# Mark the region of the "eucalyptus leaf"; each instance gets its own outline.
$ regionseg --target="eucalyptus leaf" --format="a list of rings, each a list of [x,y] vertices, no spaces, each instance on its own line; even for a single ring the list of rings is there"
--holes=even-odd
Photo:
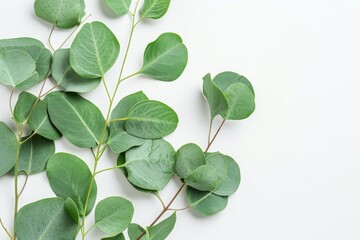
[[[78,209],[76,203],[70,198],[66,198],[65,203],[65,209],[69,216],[77,223],[79,223],[79,217],[80,217]]]
[[[0,122],[0,153],[0,176],[2,176],[9,172],[15,165],[16,159],[17,144],[18,144],[15,134],[12,131],[4,122]]]
[[[167,81],[171,81],[175,80],[180,77],[184,70],[187,64],[188,60],[188,53],[187,49],[182,40],[180,36],[174,33],[164,33],[158,37],[155,41],[151,43],[146,47],[144,55],[144,61],[143,66],[140,72],[150,77],[158,80]]]
[[[129,8],[131,4],[131,0],[105,0],[105,1],[108,6],[112,11],[114,13],[119,16],[122,16],[128,13],[129,12]]]
[[[158,19],[164,16],[166,13],[168,9],[170,4],[170,0],[145,0],[143,5],[140,11],[142,18],[145,18]]]
[[[103,240],[125,240],[125,237],[122,233],[116,236],[110,237],[100,238]]]
[[[84,0],[36,0],[34,6],[36,15],[41,18],[60,28],[66,29],[71,28],[79,24],[81,20],[85,14],[85,5]]]
[[[74,240],[78,231],[78,223],[73,220],[68,214],[65,209],[65,201],[60,198],[51,198],[47,199],[44,199],[27,205],[21,208],[17,214],[15,224],[16,234],[18,239],[35,240],[53,240],[57,239],[68,240]]]
[[[170,180],[174,172],[175,161],[176,161],[175,151],[170,143],[162,139],[156,140],[148,140],[141,146],[132,148],[126,152],[126,162],[125,166],[128,174],[128,180],[134,185],[144,189],[161,191],[165,187]]]
[[[128,133],[137,137],[149,139],[154,139],[161,138],[172,133],[176,129],[178,122],[178,117],[174,110],[173,110],[168,106],[160,102],[152,100],[146,100],[138,103],[132,107],[128,114],[126,118],[125,128]]]
[[[134,212],[134,208],[131,202],[124,198],[120,197],[109,197],[99,202],[96,207],[95,212],[95,224],[97,228],[106,233],[110,235],[117,235],[123,232],[128,226],[131,222]]]
[[[216,85],[224,92],[230,86],[235,83],[242,83],[244,84],[250,89],[254,96],[255,96],[255,93],[252,85],[250,81],[245,77],[239,74],[234,72],[226,71],[227,72],[223,72],[215,76],[213,80]]]
[[[94,22],[85,24],[75,38],[70,49],[70,64],[77,74],[85,78],[95,78],[104,77],[105,72],[110,69],[118,58],[120,47],[118,40],[109,28],[104,24],[100,22]]]
[[[23,124],[26,123],[27,120],[30,115],[30,113],[34,107],[35,103],[36,103],[38,98],[32,94],[28,92],[25,91],[20,93],[16,104],[14,110],[14,117],[17,123]]]
[[[137,240],[140,235],[146,230],[139,225],[134,223],[131,223],[128,228],[128,235],[130,239],[131,240]],[[140,240],[147,240],[149,239],[145,236],[138,240]]]
[[[56,140],[60,138],[61,134],[56,128],[50,120],[48,113],[48,99],[46,96],[45,99],[40,101],[37,103],[28,120],[29,125],[33,132],[51,140]]]
[[[133,136],[126,132],[125,130],[117,129],[114,130],[114,128],[110,126],[109,128],[111,133],[108,142],[109,146],[114,153],[120,153],[124,152],[133,147],[138,146],[139,146],[145,143],[146,139],[138,138],[140,137]]]
[[[89,79],[82,77],[76,73],[70,64],[70,49],[60,49],[55,52],[53,56],[52,67],[52,77],[57,84],[62,87],[65,91],[70,92],[77,92],[82,93],[91,91],[95,89],[101,83],[101,78]]]
[[[23,47],[36,46],[41,48],[45,48],[44,44],[40,41],[36,39],[27,37],[23,37],[21,38],[5,39],[1,39],[0,42],[0,48],[17,47]]]
[[[195,189],[187,186],[186,193],[187,200],[193,209],[198,213],[204,216],[209,216],[219,212],[225,209],[227,205],[228,201],[228,197],[220,196],[213,194],[215,193],[200,191]]]
[[[76,204],[81,216],[83,215],[85,202],[88,194],[88,190],[90,187],[90,183],[92,178],[92,174],[85,162],[79,158],[73,155],[65,153],[56,153],[50,157],[47,167],[46,171],[49,181],[51,187],[53,191],[58,197],[67,198],[71,198]],[[94,206],[96,198],[97,192],[97,186],[95,180],[92,185],[85,216],[90,213]]]
[[[205,191],[212,191],[216,189],[219,182],[220,181],[215,168],[211,166],[207,165],[204,165],[197,168],[193,171],[192,170],[191,174],[184,179],[186,184],[198,190]]]
[[[176,212],[174,212],[171,216],[154,226],[150,227],[147,228],[147,235],[149,240],[165,240],[170,234],[173,229],[174,229],[176,221]]]
[[[191,143],[190,143],[181,147],[177,152],[177,158],[175,168],[175,172],[179,178],[185,178],[191,174],[194,170],[201,166],[206,164],[205,158],[204,154],[202,150],[198,145]]]
[[[48,96],[48,110],[51,121],[55,126],[63,135],[66,139],[76,146],[84,148],[96,147],[100,141],[105,124],[105,120],[101,112],[94,104],[75,93],[55,92]],[[107,132],[106,130],[105,142],[107,138]]]

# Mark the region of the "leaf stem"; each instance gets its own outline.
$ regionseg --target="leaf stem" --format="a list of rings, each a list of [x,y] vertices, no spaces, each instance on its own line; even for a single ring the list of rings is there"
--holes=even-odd
[[[155,196],[157,197],[161,204],[164,210],[166,208],[165,204],[160,195],[159,192],[155,192]]]
[[[105,78],[102,78],[102,80],[104,87],[106,91],[107,96],[109,101],[111,101],[111,97],[108,87],[106,83]]]
[[[0,223],[2,227],[6,233],[9,237],[11,239],[13,239],[10,233],[4,225],[0,217]]]
[[[212,139],[208,144],[207,149],[206,147],[205,153],[208,152],[208,151],[215,140],[219,133],[226,121],[225,119],[224,119],[221,124],[217,131]]]
[[[26,186],[28,181],[29,176],[26,172],[26,178],[22,188],[19,193],[18,196],[20,197],[22,194]]]
[[[53,33],[56,26],[54,24],[53,26],[48,37],[48,43],[52,51],[55,52],[55,50],[51,42],[51,38]]]
[[[12,100],[15,90],[15,88],[13,88],[10,95],[9,101],[9,105],[10,111],[12,115],[13,117],[14,115],[12,104]]]
[[[122,165],[120,165],[104,169],[96,172],[95,175],[97,175],[104,172],[116,169],[122,168],[126,165],[124,164]]]

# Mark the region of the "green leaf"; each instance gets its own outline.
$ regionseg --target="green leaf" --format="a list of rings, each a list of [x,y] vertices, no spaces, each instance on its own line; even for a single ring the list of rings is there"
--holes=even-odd
[[[29,116],[31,111],[33,108],[38,98],[32,94],[24,91],[25,92],[21,92],[19,96],[16,104],[14,110],[14,117],[17,122],[23,124],[25,123]]]
[[[37,82],[39,77],[36,71],[36,66],[34,61],[29,54],[21,50],[13,49],[15,50],[0,50],[0,83],[10,86],[18,88],[22,90],[26,89],[28,86],[28,81],[32,82],[35,79]],[[21,71],[18,70],[21,69]]]
[[[130,239],[131,240],[137,240],[138,237],[144,232],[145,232],[145,229],[140,226],[140,225],[132,223],[132,224],[129,225],[128,230],[128,235]],[[140,240],[147,240],[146,237],[147,236],[143,236]]]
[[[215,76],[213,80],[216,85],[224,92],[228,87],[235,83],[242,83],[244,84],[250,89],[254,96],[255,96],[255,93],[252,85],[249,80],[245,77],[234,72],[226,71],[228,72],[223,72]]]
[[[45,99],[38,102],[32,113],[29,118],[28,121],[30,127],[33,132],[51,140],[56,140],[60,138],[61,137],[61,133],[57,130],[50,120],[48,113],[48,97],[45,97]]]
[[[164,16],[166,13],[168,9],[170,4],[170,0],[145,0],[143,5],[140,11],[142,18],[145,18],[158,19]]]
[[[110,237],[100,238],[103,240],[125,240],[125,238],[123,234],[122,233],[116,236]]]
[[[228,197],[219,196],[214,194],[210,192],[206,192],[200,191],[190,187],[187,187],[186,192],[186,196],[189,203],[196,212],[204,216],[209,216],[221,211],[225,209],[227,205],[228,201]]]
[[[51,121],[55,126],[63,135],[66,139],[76,146],[84,148],[96,147],[100,141],[105,124],[105,120],[100,110],[91,102],[74,93],[55,92],[48,96],[48,109]],[[106,130],[105,141],[106,141],[107,132]]]
[[[78,209],[76,203],[70,198],[66,198],[65,203],[65,209],[66,211],[73,220],[77,223],[79,223],[79,217],[80,217]]]
[[[29,204],[20,209],[16,217],[15,228],[18,239],[35,240],[53,240],[57,239],[68,240],[74,240],[78,231],[78,225],[67,213],[64,206],[65,204],[64,200],[60,198],[49,198]]]
[[[147,100],[138,103],[130,110],[126,119],[125,128],[127,132],[134,136],[149,139],[154,139],[161,138],[172,133],[176,129],[178,122],[178,117],[175,111],[168,106],[160,102],[151,100]]]
[[[161,191],[165,187],[170,180],[174,172],[175,161],[176,161],[175,151],[170,143],[162,139],[156,140],[148,140],[141,146],[132,148],[126,152],[126,165],[125,165],[128,175],[128,180],[134,185],[144,189]]]
[[[85,14],[85,5],[84,0],[36,0],[34,6],[36,15],[44,20],[45,20],[60,28],[65,29],[71,28],[79,24],[82,18]]]
[[[112,151],[116,153],[120,153],[124,152],[132,147],[141,145],[147,140],[134,136],[133,136],[126,132],[125,127],[125,121],[116,121],[109,124],[110,134],[108,143]],[[125,118],[128,114],[129,110],[137,103],[142,101],[149,100],[143,92],[140,91],[129,95],[120,100],[116,107],[112,110],[111,119],[113,120]]]
[[[131,222],[134,212],[134,208],[131,202],[121,197],[109,197],[99,202],[95,210],[95,223],[97,228],[106,233],[110,235],[117,235],[123,232],[128,226]]]
[[[52,65],[52,76],[56,83],[63,88],[66,92],[77,92],[82,93],[91,91],[95,89],[101,82],[101,78],[90,79],[84,78],[77,74],[71,66],[70,63],[70,49],[59,49],[54,53]]]
[[[70,50],[70,64],[77,74],[85,78],[95,78],[104,77],[105,72],[110,69],[118,58],[120,47],[118,40],[109,28],[104,24],[100,22],[93,22],[85,24],[77,35],[72,44]]]
[[[194,170],[189,176],[185,178],[185,183],[190,186],[198,190],[205,191],[214,191],[219,183],[219,179],[215,168],[211,166],[205,165],[203,165]]]
[[[58,197],[67,198],[71,198],[76,204],[78,208],[82,217],[84,211],[84,207],[90,185],[92,174],[85,162],[79,158],[73,155],[64,153],[56,153],[50,157],[46,170],[50,185],[53,191]],[[95,180],[92,186],[90,195],[86,211],[86,215],[90,213],[94,206],[96,198],[97,192],[97,188]]]
[[[147,235],[149,240],[165,240],[169,235],[174,228],[175,227],[176,219],[176,212],[174,212],[171,216],[154,226],[152,227],[148,227],[147,230]]]
[[[41,48],[45,48],[44,44],[40,41],[36,39],[27,37],[23,37],[21,38],[5,39],[1,39],[0,42],[0,48],[17,47],[23,47],[36,46]]]
[[[205,158],[204,154],[202,150],[198,145],[191,143],[190,143],[181,147],[177,152],[177,157],[175,169],[175,172],[179,178],[185,178],[191,174],[195,169],[201,166],[206,164]]]
[[[0,122],[0,153],[0,176],[2,176],[9,172],[14,166],[16,161],[17,141],[15,134],[12,131],[4,122]]]
[[[19,162],[18,171],[26,173],[28,175],[34,174],[45,171],[47,163],[51,155],[55,153],[55,145],[53,141],[44,138],[38,135],[34,135],[28,140],[24,143],[21,146],[19,157]],[[29,137],[25,137],[21,140],[27,139]],[[14,168],[11,172],[14,173]]]
[[[140,72],[150,77],[158,80],[167,81],[171,81],[175,80],[180,77],[184,70],[187,64],[188,58],[188,53],[187,49],[182,40],[180,36],[174,33],[164,33],[158,37],[155,41],[149,44],[146,49],[144,55],[144,61],[142,69]]]
[[[212,120],[215,116],[220,115],[224,113],[228,110],[228,103],[223,93],[222,92],[213,82],[210,74],[207,74],[203,79],[203,93],[208,102],[211,113]]]
[[[122,16],[128,13],[130,5],[131,5],[131,0],[105,0],[105,1],[108,6],[116,15],[121,16]]]

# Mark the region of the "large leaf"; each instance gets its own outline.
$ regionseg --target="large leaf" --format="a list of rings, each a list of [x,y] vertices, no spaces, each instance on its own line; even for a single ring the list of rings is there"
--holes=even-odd
[[[216,189],[220,181],[216,171],[217,169],[212,166],[206,165],[204,165],[197,168],[193,171],[192,171],[190,175],[185,178],[185,183],[190,186],[198,190],[205,191],[212,191]]]
[[[177,151],[177,157],[175,169],[175,173],[181,178],[185,178],[191,174],[195,169],[201,166],[206,164],[205,157],[203,152],[201,148],[195,144],[190,143],[183,146]]]
[[[212,119],[216,116],[225,113],[228,109],[228,103],[223,93],[214,83],[211,78],[211,74],[207,74],[203,79],[203,93],[208,102],[211,113],[211,117]]]
[[[16,217],[15,227],[17,236],[19,240],[53,240],[57,239],[68,240],[74,240],[78,231],[78,225],[68,214],[65,209],[65,203],[63,199],[59,198],[49,198],[32,203],[21,208]]]
[[[77,92],[81,93],[88,92],[95,89],[101,82],[101,78],[90,79],[84,78],[77,74],[71,66],[70,63],[70,49],[59,49],[54,53],[52,65],[52,76],[56,83],[63,88],[66,92]]]
[[[30,115],[30,113],[33,109],[36,102],[38,98],[32,94],[25,91],[23,92],[21,92],[19,96],[16,104],[14,110],[14,117],[16,121],[17,122],[22,124],[26,123],[27,120]]]
[[[147,228],[147,238],[150,240],[165,240],[170,234],[173,229],[174,229],[176,221],[176,212],[174,212],[171,216],[154,226],[150,227]]]
[[[126,131],[132,135],[143,138],[150,139],[154,139],[161,138],[172,133],[176,129],[178,122],[178,117],[175,111],[168,106],[160,102],[151,100],[147,100],[138,103],[132,107],[127,116],[125,126]]]
[[[105,1],[110,9],[117,15],[120,16],[122,16],[128,13],[129,12],[129,8],[131,4],[131,0],[105,0]]]
[[[186,192],[186,196],[189,203],[195,211],[204,216],[209,216],[221,211],[225,209],[227,205],[228,201],[228,197],[219,196],[214,194],[215,193],[200,191],[190,187],[187,187]]]
[[[11,130],[5,123],[1,122],[0,123],[0,154],[0,176],[2,176],[9,172],[14,166],[16,161],[17,140],[15,135]]]
[[[55,92],[48,96],[48,109],[51,121],[67,140],[76,146],[84,148],[96,147],[100,141],[105,124],[105,120],[100,110],[91,102],[74,93]],[[105,141],[106,141],[107,132],[106,130]]]
[[[184,70],[187,64],[188,58],[188,53],[187,49],[182,40],[180,36],[174,33],[164,33],[158,37],[155,41],[149,44],[146,49],[144,55],[144,61],[141,73],[158,80],[167,81],[171,81],[175,80],[180,77]]]
[[[109,70],[118,58],[120,47],[118,40],[109,28],[104,24],[100,22],[92,22],[84,25],[72,43],[70,51],[70,63],[75,72],[85,78],[95,78],[104,77],[105,72]]]
[[[73,155],[64,153],[58,153],[51,156],[48,163],[46,172],[49,180],[50,185],[53,191],[58,197],[67,198],[71,198],[76,204],[79,210],[81,215],[83,215],[85,202],[87,197],[90,184],[92,178],[92,174],[85,162],[79,158]],[[86,211],[86,215],[90,213],[94,206],[96,198],[97,192],[97,186],[95,180],[92,186]]]
[[[45,47],[43,43],[40,41],[36,39],[27,37],[23,37],[21,38],[5,39],[1,39],[0,42],[0,48],[17,47],[23,47],[36,46],[42,48],[44,48]]]
[[[170,0],[145,0],[143,5],[140,11],[142,18],[145,18],[158,19],[164,16],[166,13],[168,9],[170,4]]]
[[[171,145],[171,144],[162,139],[156,140],[149,140],[139,147],[135,147],[131,149],[126,152],[126,168],[128,175],[128,180],[133,184],[141,188],[151,190],[155,190],[159,191],[163,189],[170,180],[174,172],[175,161],[176,161],[175,151]]]
[[[99,202],[95,210],[95,223],[97,228],[106,233],[113,236],[122,233],[128,226],[131,222],[134,212],[134,208],[131,202],[126,199],[119,197],[109,197]]]
[[[66,29],[71,28],[79,24],[82,18],[85,14],[85,5],[84,0],[36,0],[34,6],[35,10],[35,14],[39,17],[47,21],[60,28]]]
[[[48,97],[45,97],[45,99],[40,101],[37,103],[28,120],[29,125],[33,132],[42,136],[48,139],[53,140],[59,139],[61,136],[60,132],[57,130],[50,120],[48,113]]]

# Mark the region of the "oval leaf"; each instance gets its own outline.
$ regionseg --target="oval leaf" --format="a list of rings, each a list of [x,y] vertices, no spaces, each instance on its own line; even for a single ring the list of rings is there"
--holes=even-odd
[[[14,117],[17,122],[22,124],[26,123],[27,120],[38,98],[32,94],[24,91],[25,92],[21,92],[19,96],[16,104],[14,110]]]
[[[150,227],[147,228],[147,235],[149,240],[165,240],[170,234],[173,229],[174,229],[176,221],[176,212],[174,212],[171,216],[154,226]]]
[[[36,0],[34,6],[35,10],[35,14],[39,17],[47,21],[60,28],[66,29],[71,28],[79,24],[82,18],[85,14],[85,5],[84,0]]]
[[[172,133],[176,129],[178,122],[178,117],[174,110],[173,110],[168,106],[160,102],[151,100],[147,100],[138,103],[130,110],[126,119],[125,127],[126,131],[132,135],[143,138],[150,139],[154,139],[161,138]]]
[[[83,215],[84,209],[84,205],[87,197],[88,191],[92,177],[92,174],[85,162],[79,158],[73,155],[64,153],[58,153],[51,156],[48,163],[46,172],[49,180],[50,185],[53,191],[58,197],[67,198],[71,198],[76,204],[78,208],[81,215]],[[92,186],[90,195],[85,215],[89,214],[93,208],[95,203],[97,192],[97,188],[95,180]]]
[[[117,235],[123,232],[128,226],[131,222],[134,212],[134,208],[131,202],[126,199],[119,197],[109,197],[99,202],[95,210],[95,223],[97,228],[106,233],[110,235]]]
[[[0,154],[0,176],[2,176],[9,172],[14,166],[16,161],[16,157],[17,141],[15,134],[12,131],[5,123],[1,122],[0,123]]]
[[[175,173],[181,178],[185,178],[191,174],[194,170],[201,166],[206,164],[205,158],[204,154],[202,150],[198,145],[190,143],[183,146],[177,151],[177,157],[175,169]]]
[[[226,71],[228,72],[223,72],[215,76],[213,80],[216,85],[224,92],[229,86],[235,83],[242,83],[244,84],[250,89],[254,96],[255,96],[255,93],[252,85],[250,81],[245,77],[234,72]]]
[[[121,16],[122,16],[128,13],[129,12],[129,8],[131,4],[131,0],[105,0],[105,1],[108,6],[116,15]]]
[[[215,168],[211,166],[205,165],[203,165],[194,170],[189,176],[185,178],[185,183],[190,186],[198,190],[203,191],[214,191],[219,183],[219,179]]]
[[[110,69],[118,58],[120,47],[119,43],[112,31],[104,24],[100,22],[92,22],[84,25],[72,43],[70,51],[70,64],[77,74],[85,78],[96,78],[103,77],[106,71]]]
[[[80,217],[78,209],[75,202],[70,198],[66,198],[65,203],[65,209],[66,211],[73,220],[77,223],[79,223],[79,217]]]
[[[162,190],[170,180],[174,172],[174,168],[176,159],[175,152],[171,144],[166,141],[162,139],[156,140],[149,140],[139,147],[132,148],[126,152],[126,162],[125,166],[128,174],[128,180],[134,185],[144,189],[151,190]]]
[[[128,230],[128,235],[130,239],[131,240],[138,240],[138,238],[142,233],[146,231],[146,230],[139,225],[133,223],[129,225]],[[145,239],[147,240],[146,237],[147,236],[143,236],[140,240],[145,240]]]
[[[166,13],[168,9],[170,4],[170,0],[145,0],[143,5],[140,11],[142,18],[145,18],[158,19],[164,16]]]
[[[175,80],[180,77],[184,70],[187,64],[188,58],[188,52],[186,46],[184,45],[180,36],[174,33],[164,33],[158,37],[155,41],[149,44],[146,49],[144,55],[144,61],[142,69],[140,72],[150,77],[158,80],[167,81],[171,81]]]
[[[25,206],[20,209],[16,217],[16,234],[19,239],[34,240],[56,240],[54,239],[73,240],[77,236],[78,224],[69,216],[64,207],[65,203],[63,199],[59,198],[51,198],[38,201]]]
[[[55,92],[48,96],[48,109],[51,121],[67,140],[76,146],[84,148],[88,148],[97,146],[101,138],[105,124],[105,120],[100,110],[91,102],[74,93]]]
[[[0,48],[17,47],[23,47],[36,46],[42,48],[44,48],[45,47],[43,43],[40,41],[36,39],[27,37],[23,37],[21,38],[5,39],[1,39],[0,42]]]

